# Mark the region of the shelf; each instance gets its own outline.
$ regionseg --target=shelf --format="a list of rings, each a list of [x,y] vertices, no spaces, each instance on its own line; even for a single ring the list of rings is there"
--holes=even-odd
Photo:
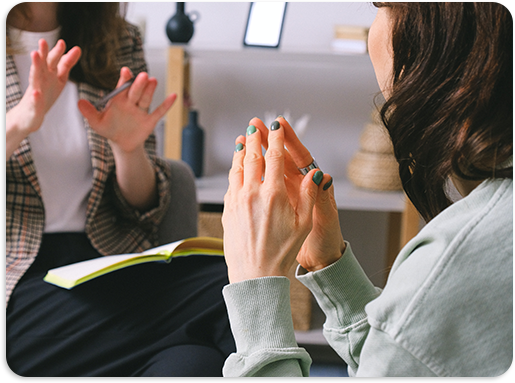
[[[405,208],[405,198],[403,192],[377,192],[357,188],[346,179],[334,180],[335,197],[338,209],[343,210],[377,211],[386,212],[403,212]],[[196,181],[198,202],[204,204],[223,204],[223,199],[228,187],[228,182],[227,173],[218,175],[199,178]]]
[[[344,62],[348,64],[353,63],[360,66],[364,61],[370,62],[369,54],[350,53],[333,50],[329,48],[297,49],[278,49],[251,47],[227,48],[205,47],[207,48],[195,47],[184,47],[188,57],[191,59],[200,59],[213,61],[233,62],[243,62],[250,63],[258,61],[261,62],[286,63],[289,65],[306,63],[321,66],[340,65]]]

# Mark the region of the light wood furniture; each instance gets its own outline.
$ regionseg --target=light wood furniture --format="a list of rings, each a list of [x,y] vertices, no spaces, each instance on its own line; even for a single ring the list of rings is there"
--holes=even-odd
[[[189,62],[186,51],[181,47],[169,47],[168,52],[168,64],[166,88],[166,94],[177,93],[177,98],[172,108],[167,114],[165,118],[164,151],[165,157],[172,159],[181,160],[182,127],[186,125],[188,116],[188,108],[187,108],[190,80],[189,76],[190,70]]]

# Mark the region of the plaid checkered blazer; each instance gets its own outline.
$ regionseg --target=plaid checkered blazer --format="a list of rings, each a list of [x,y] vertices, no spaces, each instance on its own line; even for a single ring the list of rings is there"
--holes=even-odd
[[[129,206],[122,196],[116,183],[114,158],[107,140],[95,133],[85,119],[93,170],[93,184],[87,206],[86,233],[92,244],[101,254],[106,255],[141,251],[157,245],[157,228],[169,203],[169,184],[170,172],[162,159],[155,156],[155,138],[152,134],[146,142],[146,149],[155,169],[159,196],[159,205],[150,211],[141,213]],[[44,229],[45,217],[45,208],[42,201],[41,191],[28,140],[25,139],[6,163],[6,305],[16,284],[33,262],[38,253]],[[120,68],[127,65],[135,75],[146,70],[140,35],[136,27],[128,24],[118,55]],[[18,103],[22,96],[17,70],[12,56],[7,55],[6,64],[6,112]],[[79,97],[94,102],[100,99],[107,91],[93,87],[85,83],[78,84]]]

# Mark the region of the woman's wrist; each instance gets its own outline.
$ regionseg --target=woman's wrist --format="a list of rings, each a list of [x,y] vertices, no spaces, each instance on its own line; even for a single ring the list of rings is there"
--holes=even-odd
[[[313,272],[321,270],[333,264],[339,260],[343,255],[346,249],[345,240],[344,242],[342,238],[340,245],[339,250],[335,251],[332,256],[328,256],[323,259],[318,260],[318,262],[310,264],[305,265],[301,264],[301,267],[308,272]]]

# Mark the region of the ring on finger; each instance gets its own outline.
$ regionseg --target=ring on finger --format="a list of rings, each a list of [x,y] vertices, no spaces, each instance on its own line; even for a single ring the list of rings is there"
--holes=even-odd
[[[302,168],[298,168],[301,173],[301,174],[305,175],[309,173],[310,170],[315,169],[319,169],[319,167],[314,158],[313,157],[313,161],[307,166]]]

